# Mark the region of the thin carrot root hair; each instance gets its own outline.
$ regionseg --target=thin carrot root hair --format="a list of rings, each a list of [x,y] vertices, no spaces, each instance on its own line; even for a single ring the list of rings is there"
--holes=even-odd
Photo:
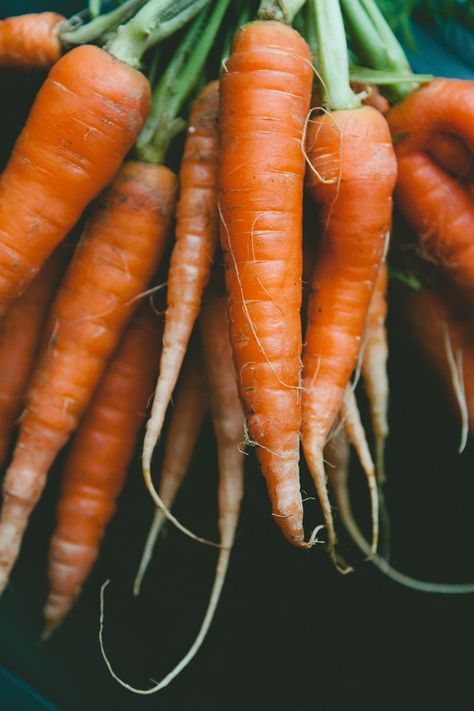
[[[454,395],[459,408],[461,423],[461,434],[458,452],[462,453],[466,446],[469,434],[469,415],[464,384],[463,367],[463,355],[461,350],[457,350],[455,355],[453,349],[451,337],[448,326],[445,321],[442,321],[444,346],[445,345],[446,354]]]
[[[379,501],[377,481],[375,472],[375,468],[367,441],[354,392],[349,384],[346,389],[341,410],[341,414],[345,431],[356,451],[360,462],[365,474],[369,490],[371,506],[372,538],[370,553],[371,557],[375,555],[378,547],[379,531]]]

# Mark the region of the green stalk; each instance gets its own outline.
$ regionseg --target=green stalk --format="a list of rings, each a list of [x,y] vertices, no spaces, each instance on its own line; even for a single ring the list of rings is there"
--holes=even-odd
[[[135,68],[140,68],[142,58],[146,51],[153,46],[178,30],[194,17],[211,0],[149,0],[145,6],[127,23],[118,28],[116,35],[106,47],[107,51],[114,57]]]
[[[309,2],[304,10],[306,10],[305,15],[306,25],[305,38],[310,48],[313,57],[315,62],[318,55],[317,26],[314,2]]]
[[[306,2],[306,0],[261,0],[260,6],[258,12],[258,18],[262,20],[276,20],[284,22],[291,25],[295,16]]]
[[[126,21],[145,4],[145,0],[128,0],[108,13],[96,17],[91,21],[76,28],[73,26],[74,18],[69,22],[64,24],[64,29],[60,31],[60,40],[63,45],[68,46],[93,43],[97,41],[105,34],[116,28],[121,24]]]
[[[224,46],[222,54],[222,64],[226,61],[230,55],[233,39],[238,29],[249,22],[251,14],[250,9],[247,2],[240,2],[239,11],[237,17],[237,22],[230,27],[229,28],[225,38]]]
[[[200,14],[191,27],[153,93],[153,100],[151,113],[137,142],[137,154],[140,159],[149,162],[163,163],[170,143],[176,135],[184,129],[186,122],[178,115],[186,100],[200,78],[203,67],[231,0],[217,0],[211,15],[209,6]]]
[[[378,33],[385,45],[389,60],[389,67],[379,67],[382,68],[390,68],[395,70],[403,71],[408,74],[412,72],[405,54],[400,44],[394,34],[390,26],[374,0],[360,0],[362,5]]]
[[[361,104],[359,97],[353,92],[350,86],[349,65],[345,31],[340,8],[338,0],[308,0],[313,4],[316,21],[318,52],[318,69],[322,77],[324,101],[325,106],[329,111],[336,110],[358,108]]]
[[[389,61],[388,53],[386,47],[375,26],[370,22],[364,9],[360,3],[353,0],[340,0],[341,6],[346,20],[350,30],[350,34],[357,46],[358,53],[361,59],[371,67],[387,68]]]

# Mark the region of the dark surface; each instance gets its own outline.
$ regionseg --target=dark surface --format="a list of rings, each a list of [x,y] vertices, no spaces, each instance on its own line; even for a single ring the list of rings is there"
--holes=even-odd
[[[222,599],[208,639],[192,664],[168,689],[153,697],[137,697],[120,688],[108,675],[98,648],[99,586],[110,577],[106,613],[106,645],[117,672],[133,683],[146,688],[150,678],[159,679],[185,653],[197,630],[210,588],[215,552],[191,542],[171,527],[159,544],[152,571],[137,602],[131,597],[131,584],[152,511],[137,468],[132,471],[96,567],[73,613],[49,643],[38,645],[46,586],[47,545],[54,518],[59,466],[52,472],[45,496],[34,515],[11,583],[0,602],[0,662],[65,711],[113,709],[117,711],[262,708],[333,711],[345,709],[467,709],[473,706],[472,679],[473,597],[446,597],[419,593],[396,586],[363,561],[342,535],[344,551],[357,566],[356,573],[344,577],[335,572],[320,548],[304,554],[287,545],[272,521],[261,476],[251,454],[247,462],[246,493],[239,533]],[[415,353],[398,320],[392,314],[390,376],[392,386],[387,497],[393,523],[393,561],[402,571],[428,580],[474,581],[474,450],[472,438],[463,456],[456,455],[459,429],[434,378]],[[176,513],[192,529],[214,537],[216,473],[214,444],[207,424],[188,479],[176,505]],[[1,77],[3,102],[1,118],[5,149],[21,124],[37,80]],[[363,476],[354,464],[353,493],[359,521],[368,520],[367,497]],[[29,709],[24,697],[5,697],[0,682],[0,710],[9,711]],[[317,504],[309,500],[305,505],[308,524],[322,520]],[[0,15],[26,8],[27,2],[0,3]],[[312,496],[312,485],[305,479],[302,486]]]

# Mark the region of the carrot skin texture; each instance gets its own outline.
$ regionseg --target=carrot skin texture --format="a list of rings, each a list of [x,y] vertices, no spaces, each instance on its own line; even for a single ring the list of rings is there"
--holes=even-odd
[[[461,288],[470,302],[474,302],[474,205],[472,187],[460,181],[449,172],[469,171],[474,151],[474,81],[438,79],[413,93],[390,111],[387,117],[393,135],[400,136],[395,145],[399,166],[396,200],[405,218],[418,235],[422,246],[439,262],[441,266]],[[452,156],[446,160],[446,139]]]
[[[60,59],[62,49],[58,33],[59,25],[66,20],[63,16],[53,12],[27,14],[15,17],[6,18],[0,22],[0,69],[42,70],[47,69]]]
[[[192,330],[200,309],[202,293],[208,281],[218,234],[217,207],[218,113],[219,100],[218,82],[212,82],[203,89],[193,105],[180,173],[180,195],[177,208],[176,225],[176,240],[171,257],[168,277],[166,318],[160,369],[151,417],[147,426],[146,446],[153,448],[160,434],[169,402],[178,377]]]
[[[40,343],[48,309],[65,263],[64,247],[60,246],[50,257],[23,296],[13,303],[5,316],[0,322],[0,466],[4,465],[13,430],[24,404],[28,381]]]
[[[257,447],[256,452],[266,481],[275,519],[287,539],[298,546],[304,546],[303,509],[299,483],[299,436],[301,415],[300,388],[302,342],[300,316],[302,260],[302,202],[304,159],[301,143],[310,103],[312,79],[311,53],[306,43],[295,30],[280,22],[252,22],[238,31],[221,80],[221,151],[219,173],[220,236],[225,258],[227,288],[229,297],[230,336],[240,395],[244,405],[250,439]]]
[[[77,426],[126,325],[137,305],[136,299],[147,288],[164,252],[169,225],[174,211],[176,178],[166,167],[130,161],[126,163],[90,220],[53,305],[48,326],[49,341],[36,368],[31,382],[14,457],[3,484],[4,501],[0,521],[0,590],[7,583],[9,571],[17,556],[22,536],[30,514],[41,494],[49,468],[57,454]]]
[[[53,67],[37,96],[25,126],[16,143],[8,163],[0,179],[0,314],[4,312],[10,301],[20,296],[54,248],[75,225],[84,209],[112,180],[127,153],[131,149],[149,111],[150,87],[144,76],[94,46],[81,46],[64,55]]]
[[[302,438],[305,456],[316,485],[327,523],[330,551],[334,546],[331,511],[327,491],[323,460],[323,449],[341,406],[344,392],[358,359],[372,292],[385,251],[391,222],[392,194],[396,178],[396,163],[388,126],[382,115],[370,106],[352,110],[343,110],[317,117],[308,127],[307,150],[310,162],[316,171],[308,170],[308,189],[316,204],[320,207],[323,236],[313,276],[303,357]]]
[[[125,333],[118,350],[112,359],[81,422],[64,465],[61,494],[57,508],[57,524],[50,544],[49,561],[49,595],[44,611],[46,629],[50,632],[60,624],[72,606],[97,557],[104,532],[116,509],[116,500],[124,484],[127,470],[134,453],[139,429],[144,419],[155,376],[156,362],[161,346],[162,323],[147,303],[135,317]]]

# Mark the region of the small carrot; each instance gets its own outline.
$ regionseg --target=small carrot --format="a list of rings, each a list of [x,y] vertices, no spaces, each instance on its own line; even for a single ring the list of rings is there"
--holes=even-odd
[[[176,187],[176,178],[166,167],[130,161],[124,165],[110,189],[89,220],[83,236],[52,307],[48,330],[49,340],[36,367],[29,389],[14,457],[3,483],[3,505],[0,518],[0,590],[4,589],[17,556],[29,517],[41,494],[51,464],[76,427],[91,398],[105,368],[136,305],[136,300],[148,286],[164,252],[168,230],[174,210]]]
[[[387,264],[383,262],[378,275],[369,308],[364,339],[364,345],[361,371],[368,397],[375,440],[375,456],[377,477],[380,483],[384,483],[385,479],[384,452],[385,448],[385,442],[388,435],[388,420],[387,416],[389,389],[387,370],[388,348],[386,328],[387,304],[388,272]]]
[[[159,682],[147,689],[138,689],[125,682],[116,675],[105,652],[103,641],[104,603],[104,586],[101,595],[100,643],[102,653],[110,673],[121,685],[129,690],[142,695],[152,694],[164,688],[189,664],[200,648],[206,636],[215,613],[225,579],[237,527],[243,490],[243,466],[244,454],[241,448],[244,436],[244,418],[238,394],[226,319],[227,304],[224,292],[210,288],[207,292],[200,319],[204,357],[213,424],[217,443],[219,466],[219,527],[222,545],[217,562],[215,577],[210,599],[203,621],[194,642],[182,660]]]
[[[0,322],[0,467],[5,463],[14,427],[23,408],[28,381],[40,344],[42,333],[48,310],[65,263],[65,248],[61,245],[50,257],[23,296],[14,303]]]
[[[309,163],[307,186],[311,196],[320,210],[323,236],[313,276],[303,357],[302,440],[306,459],[317,488],[328,531],[329,552],[340,569],[345,567],[337,561],[335,550],[336,539],[327,489],[323,457],[323,448],[342,404],[344,392],[359,357],[367,315],[375,283],[386,249],[391,222],[392,194],[396,177],[396,162],[388,126],[381,113],[369,106],[360,107],[360,101],[349,88],[349,80],[346,41],[338,3],[315,0],[320,40],[320,70],[325,81],[326,105],[330,112],[319,115],[308,123],[306,146]]]
[[[188,471],[190,463],[208,406],[206,390],[202,374],[202,365],[198,359],[194,357],[189,358],[185,362],[167,435],[164,455],[158,489],[158,494],[169,511]],[[163,509],[158,507],[155,512],[134,583],[134,594],[139,595],[143,578],[148,568],[158,536],[167,517]]]
[[[46,69],[53,65],[60,57],[62,48],[59,38],[59,27],[66,19],[53,11],[12,17],[0,21],[0,68],[14,68],[26,70],[39,69]]]
[[[126,473],[134,452],[139,428],[143,422],[155,375],[156,361],[161,345],[162,324],[151,307],[146,303],[128,326],[117,351],[114,355],[81,422],[64,465],[61,493],[57,507],[57,524],[50,543],[49,560],[49,594],[44,610],[45,628],[44,637],[48,637],[61,623],[71,608],[89,574],[99,552],[99,545],[106,528],[116,509],[116,501],[125,481]]]
[[[241,28],[237,33],[221,79],[221,138],[219,180],[220,236],[225,258],[231,342],[241,398],[244,404],[250,441],[257,447],[256,452],[265,478],[275,520],[288,540],[297,546],[306,547],[303,526],[303,508],[299,482],[299,438],[301,414],[300,374],[302,341],[300,316],[302,259],[302,197],[304,170],[302,139],[311,96],[312,68],[310,48],[297,32],[282,22],[256,21]]]
[[[382,557],[378,555],[371,555],[371,547],[365,539],[356,522],[353,515],[349,495],[348,484],[349,462],[350,457],[348,440],[342,428],[332,439],[327,442],[325,449],[325,457],[328,462],[328,479],[334,493],[341,519],[351,538],[357,546],[382,573],[399,584],[418,591],[440,594],[474,594],[474,583],[468,583],[454,584],[423,581],[408,576],[394,568]]]
[[[168,276],[166,317],[159,377],[157,382],[152,414],[147,426],[146,451],[153,447],[161,432],[167,408],[178,377],[192,330],[200,308],[202,292],[208,281],[218,233],[217,210],[217,170],[218,136],[217,126],[219,97],[218,82],[212,82],[201,91],[192,108],[180,172],[180,195],[178,203],[176,221],[176,241],[172,252]]]

